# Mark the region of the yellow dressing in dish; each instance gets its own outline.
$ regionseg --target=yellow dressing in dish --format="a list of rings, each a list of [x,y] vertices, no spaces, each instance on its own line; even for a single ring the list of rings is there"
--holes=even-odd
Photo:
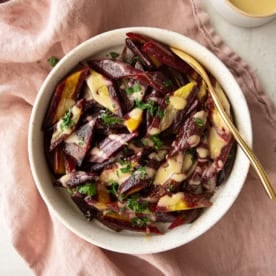
[[[256,0],[229,0],[230,3],[242,11],[249,14],[254,15],[260,16],[263,15],[269,15],[275,13],[276,13],[276,0],[264,0],[260,1]]]
[[[157,185],[162,185],[175,174],[181,173],[182,168],[183,164],[183,155],[184,154],[180,153],[178,155],[173,158],[168,158],[166,162],[162,165],[159,168],[157,172],[154,180],[154,184]]]

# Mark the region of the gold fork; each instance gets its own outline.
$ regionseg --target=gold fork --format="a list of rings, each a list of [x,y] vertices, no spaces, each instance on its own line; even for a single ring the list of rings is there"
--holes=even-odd
[[[191,66],[202,78],[205,82],[209,90],[211,96],[218,111],[226,125],[229,129],[237,142],[242,149],[245,154],[250,161],[251,164],[259,178],[264,188],[270,199],[275,200],[276,198],[276,194],[270,181],[262,165],[252,150],[247,144],[240,134],[228,115],[225,111],[222,104],[215,91],[212,85],[207,73],[200,63],[195,59],[191,56],[184,52],[178,49],[171,47],[170,49],[179,57]]]

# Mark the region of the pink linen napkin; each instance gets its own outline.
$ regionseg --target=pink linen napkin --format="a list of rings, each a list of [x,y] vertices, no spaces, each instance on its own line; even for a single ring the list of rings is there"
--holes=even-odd
[[[186,275],[190,276],[205,275],[240,275],[276,275],[276,216],[275,203],[268,200],[253,172],[249,173],[246,183],[237,201],[225,217],[203,236],[179,248],[158,254],[133,256],[115,253],[94,246],[79,238],[64,227],[47,209],[36,188],[31,175],[27,153],[27,137],[28,123],[33,104],[38,90],[50,69],[47,63],[47,58],[52,55],[61,57],[79,43],[101,32],[120,27],[133,26],[150,26],[166,28],[186,35],[196,40],[214,52],[230,69],[237,79],[247,99],[251,113],[254,131],[254,150],[261,160],[274,183],[276,179],[276,113],[271,102],[264,93],[258,81],[245,63],[233,51],[229,49],[215,33],[210,24],[207,14],[201,10],[198,0],[138,0],[134,1],[122,0],[96,0],[92,1],[78,0],[44,0],[40,1],[24,0],[13,0],[0,5],[0,153],[1,188],[0,193],[1,214],[4,218],[13,245],[37,275]]]

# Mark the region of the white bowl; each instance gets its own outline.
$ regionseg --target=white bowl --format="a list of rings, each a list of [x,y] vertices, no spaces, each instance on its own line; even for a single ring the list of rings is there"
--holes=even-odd
[[[128,231],[114,232],[104,227],[96,221],[88,222],[67,196],[59,189],[52,185],[53,179],[47,165],[44,153],[43,141],[42,122],[48,106],[49,101],[57,83],[81,61],[105,51],[109,51],[123,44],[126,32],[137,32],[151,37],[164,43],[186,51],[200,61],[218,80],[227,94],[232,105],[237,125],[242,135],[251,147],[252,143],[252,133],[250,117],[246,101],[239,86],[229,71],[219,59],[205,48],[194,41],[180,34],[164,29],[141,27],[113,30],[96,36],[82,43],[66,55],[49,74],[42,85],[35,102],[30,120],[28,146],[29,150],[29,157],[32,173],[39,192],[47,205],[61,222],[73,232],[89,242],[103,248],[118,252],[133,254],[155,253],[171,249],[185,244],[200,236],[213,226],[224,215],[234,202],[238,195],[246,178],[249,166],[249,161],[242,152],[240,148],[238,148],[234,165],[231,174],[225,183],[221,185],[212,199],[213,205],[209,208],[193,223],[175,228],[163,235],[153,235],[147,238],[144,234]]]

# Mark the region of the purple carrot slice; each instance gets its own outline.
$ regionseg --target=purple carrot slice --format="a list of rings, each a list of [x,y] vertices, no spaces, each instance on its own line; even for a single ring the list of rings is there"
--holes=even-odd
[[[148,37],[147,36],[132,32],[128,32],[127,34],[126,32],[127,37],[131,38],[132,40],[141,43],[139,44],[143,44],[152,39]]]
[[[147,167],[140,167],[125,181],[120,185],[118,191],[118,196],[123,195],[126,197],[143,189],[148,185],[150,178],[151,180],[154,174],[155,174],[155,170],[151,168]]]
[[[138,45],[136,45],[135,41],[129,38],[126,38],[125,42],[127,47],[132,51],[134,55],[138,57],[141,62],[145,67],[145,68],[149,70],[153,70],[155,67],[151,60],[143,53],[142,53],[138,47]]]
[[[77,194],[73,194],[71,197],[80,210],[89,221],[93,219],[97,216],[97,209],[87,204],[85,200],[79,195]]]
[[[89,161],[91,162],[95,162],[99,163],[103,162],[112,156],[114,153],[125,145],[132,139],[137,136],[137,133],[123,134],[125,133],[121,134],[110,134],[109,136],[99,143],[99,145],[95,147],[91,150],[90,155]]]
[[[139,75],[139,73],[143,73],[143,71],[134,68],[130,65],[123,62],[113,60],[109,59],[102,59],[100,60],[92,60],[88,62],[89,66],[90,66],[97,71],[105,75],[107,78],[112,79],[117,79]]]
[[[185,62],[179,58],[166,47],[160,43],[156,41],[150,40],[143,45],[142,51],[153,56],[158,59],[161,63],[173,68],[177,70],[182,73],[186,74],[190,72],[191,71],[191,67]]]
[[[62,118],[58,121],[54,127],[54,129],[51,140],[50,145],[50,151],[51,151],[73,133],[73,132],[76,128],[82,113],[85,101],[86,100],[82,99],[77,102],[73,107],[68,110]]]
[[[74,105],[79,98],[80,93],[89,70],[89,67],[86,67],[81,70],[73,73],[70,75],[57,85],[46,115],[43,125],[44,128],[48,128],[54,124],[63,117],[66,111]]]
[[[63,152],[62,147],[59,146],[55,148],[52,153],[53,154],[52,165],[53,170],[54,174],[59,175],[63,175],[65,172],[65,157]]]
[[[196,93],[195,93],[188,98],[189,103],[187,103],[187,108],[186,108],[180,112],[178,112],[176,117],[171,128],[169,129],[171,132],[176,134],[179,133],[182,127],[185,122],[191,115],[192,114],[196,112],[196,111],[199,107],[199,100],[194,98],[196,98]]]
[[[56,183],[58,186],[62,186],[68,188],[74,188],[86,182],[92,181],[96,181],[98,179],[97,174],[93,173],[89,173],[84,171],[77,171],[65,175],[60,178],[56,181]]]
[[[78,166],[81,166],[83,160],[86,154],[90,147],[94,130],[96,119],[94,119],[82,126],[70,135],[64,142],[64,152],[69,155],[73,157],[76,161]]]
[[[160,92],[161,92],[162,95],[169,93],[175,90],[176,87],[175,87],[170,78],[160,71],[156,71],[152,72],[147,72],[141,73],[134,77],[141,81],[147,83],[154,89]]]
[[[102,106],[106,108],[113,113],[119,116],[122,116],[122,109],[118,95],[114,86],[113,82],[101,74],[93,70],[90,70],[89,76],[86,80],[86,82],[89,88],[87,100],[92,100],[92,99]]]
[[[107,189],[105,185],[105,184],[100,181],[99,180],[96,184],[96,194],[95,198],[89,197],[88,197],[85,199],[87,203],[89,206],[93,206],[95,208],[99,211],[107,210],[108,209],[111,202],[111,199],[110,194]]]
[[[119,86],[122,96],[123,94],[127,99],[127,103],[133,107],[134,103],[135,99],[136,100],[142,101],[145,95],[148,88],[148,84],[146,84],[140,81],[135,79],[124,78],[119,81],[120,85]]]
[[[196,218],[198,218],[201,213],[201,209],[191,209],[193,210],[184,211],[176,217],[174,221],[169,225],[168,229],[172,229],[184,224],[192,223]]]
[[[65,153],[65,168],[66,174],[72,173],[72,172],[76,171],[77,163],[75,159],[76,158],[74,158],[69,155],[66,155]]]
[[[191,82],[186,85],[182,86],[171,94],[166,96],[163,100],[160,106],[162,113],[160,117],[160,113],[157,113],[153,119],[152,123],[149,127],[147,131],[148,135],[155,135],[169,128],[174,122],[178,115],[180,111],[185,113],[189,106],[188,104],[194,99],[196,94],[198,90],[196,82]]]
[[[214,127],[211,127],[209,134],[208,143],[211,160],[213,160],[213,163],[204,171],[203,176],[206,180],[211,178],[224,168],[225,164],[226,163],[232,148],[234,141],[233,137],[228,141],[227,142],[219,135]]]
[[[161,234],[160,230],[154,225],[151,223],[149,218],[142,216],[144,217],[139,217],[129,218],[129,216],[123,215],[113,212],[108,212],[105,214],[104,212],[98,219],[108,226],[111,226],[112,229],[116,228],[119,230],[127,229],[128,230],[142,232],[146,232],[150,233]]]
[[[97,71],[101,73],[107,77],[113,80],[124,78],[131,78],[136,79],[148,84],[155,89],[163,93],[167,93],[172,91],[173,87],[166,86],[166,81],[169,81],[168,77],[166,77],[163,73],[158,71],[156,72],[145,72],[141,70],[136,69],[132,66],[128,64],[118,61],[107,59],[103,59],[101,60],[93,60],[89,61],[89,65]]]
[[[195,147],[200,143],[201,137],[205,128],[207,120],[207,113],[204,111],[199,111],[192,116],[188,119],[186,121],[181,130],[181,131],[173,143],[171,151],[169,152],[169,156],[172,156],[176,154],[180,151],[183,151],[187,149]]]

